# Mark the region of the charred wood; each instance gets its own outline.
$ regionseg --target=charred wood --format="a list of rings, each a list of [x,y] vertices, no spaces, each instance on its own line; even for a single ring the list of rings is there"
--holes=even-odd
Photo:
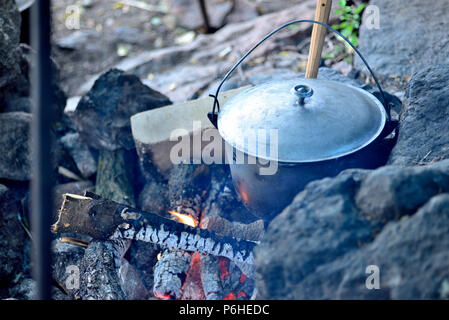
[[[188,214],[198,220],[201,212],[202,197],[207,190],[210,181],[209,177],[210,171],[208,166],[204,165],[180,164],[173,168],[169,177],[168,186],[169,208],[179,213]]]
[[[114,151],[109,151],[103,148],[99,153],[95,192],[103,197],[132,206],[135,206],[134,195],[132,185],[130,182],[130,172],[129,164],[127,164],[127,151],[123,149],[118,149]]]
[[[128,206],[117,203],[111,200],[104,199],[97,195],[89,192],[84,196],[77,196],[68,194],[64,195],[64,201],[59,213],[58,221],[52,227],[52,231],[56,233],[76,233],[90,236],[96,239],[122,239],[137,240],[156,244],[170,249],[190,251],[226,257],[239,263],[244,269],[249,268],[243,272],[251,272],[253,263],[253,256],[252,251],[257,243],[244,240],[239,240],[229,237],[219,237],[214,232],[203,229],[194,228],[154,214],[136,210]]]

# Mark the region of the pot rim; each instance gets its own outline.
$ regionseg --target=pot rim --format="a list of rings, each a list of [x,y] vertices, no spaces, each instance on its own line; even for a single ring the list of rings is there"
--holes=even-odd
[[[387,120],[387,114],[385,108],[381,102],[373,95],[367,91],[361,88],[345,83],[341,83],[341,84],[356,90],[363,95],[364,95],[369,99],[374,102],[380,112],[381,116],[381,122],[377,131],[373,136],[364,143],[359,146],[345,152],[327,157],[320,158],[307,160],[299,160],[297,161],[289,159],[290,160],[277,159],[270,157],[262,157],[252,153],[245,151],[238,147],[234,144],[225,139],[218,128],[220,135],[229,145],[246,155],[265,160],[270,161],[275,161],[279,163],[292,164],[311,163],[337,159],[354,153],[366,147],[372,143],[378,138],[385,127]],[[248,89],[239,94],[244,94]]]

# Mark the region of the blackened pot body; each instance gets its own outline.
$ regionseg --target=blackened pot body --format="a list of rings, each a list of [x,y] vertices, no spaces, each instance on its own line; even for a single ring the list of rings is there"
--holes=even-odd
[[[341,171],[352,168],[367,169],[373,169],[382,166],[387,162],[388,156],[394,144],[394,139],[383,139],[379,137],[368,146],[351,154],[330,160],[300,163],[269,162],[263,166],[259,163],[266,163],[252,156],[244,154],[240,151],[234,149],[233,161],[228,159],[235,188],[241,199],[252,213],[256,216],[267,221],[272,219],[291,203],[293,199],[309,182],[338,175]],[[277,164],[277,171],[271,175],[261,174],[260,168],[275,168]],[[236,164],[235,159],[243,158],[245,164]]]

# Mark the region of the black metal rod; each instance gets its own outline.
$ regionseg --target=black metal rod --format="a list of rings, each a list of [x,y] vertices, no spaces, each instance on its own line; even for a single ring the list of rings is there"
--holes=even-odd
[[[33,242],[32,256],[34,277],[37,282],[37,299],[46,300],[51,298],[51,256],[50,252],[51,240],[50,228],[52,205],[52,170],[50,153],[51,149],[51,132],[52,109],[50,43],[50,0],[36,0],[31,9],[31,31],[30,29],[32,47],[36,52],[33,62],[31,82],[33,105],[33,121],[31,134],[33,159],[32,168],[31,193],[32,203],[31,217]]]

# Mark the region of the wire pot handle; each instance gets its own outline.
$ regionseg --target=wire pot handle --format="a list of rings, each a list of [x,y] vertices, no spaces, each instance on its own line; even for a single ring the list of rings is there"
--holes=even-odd
[[[218,86],[215,95],[210,93],[210,97],[214,98],[212,112],[207,114],[209,119],[216,128],[217,126],[218,115],[215,111],[220,112],[220,107],[218,99],[218,95],[223,84],[230,76],[237,67],[257,48],[265,41],[276,33],[285,28],[291,25],[299,23],[311,23],[320,25],[335,33],[347,42],[354,50],[364,63],[367,68],[372,76],[380,93],[382,99],[382,103],[387,112],[388,118],[390,121],[390,108],[385,97],[384,92],[376,76],[372,70],[368,63],[359,50],[352,44],[350,40],[338,31],[327,24],[319,21],[304,19],[299,20],[293,20],[282,25],[274,30],[268,34],[242,56],[226,74]]]

